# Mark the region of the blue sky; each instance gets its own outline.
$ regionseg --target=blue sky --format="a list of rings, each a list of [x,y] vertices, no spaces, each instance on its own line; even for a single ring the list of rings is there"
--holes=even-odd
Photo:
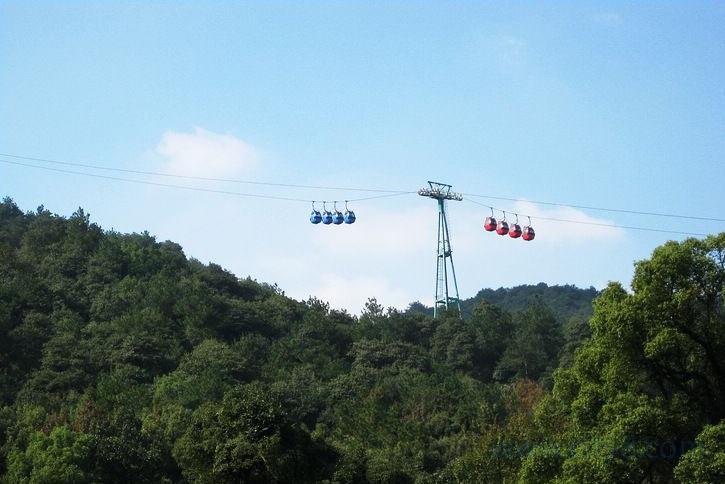
[[[723,218],[725,159],[725,9],[723,2],[553,3],[522,2],[26,2],[0,1],[0,152],[142,170],[292,183],[416,190],[430,179],[451,183],[461,192]],[[277,283],[292,297],[319,296],[357,313],[368,295],[401,308],[412,300],[433,301],[435,264],[435,203],[413,195],[354,204],[359,223],[338,227],[311,226],[306,203],[248,199],[97,179],[0,164],[0,191],[29,211],[41,204],[66,216],[82,205],[104,228],[150,233],[181,243],[188,256],[219,263],[239,275]],[[535,243],[500,239],[480,229],[487,210],[465,201],[451,204],[454,254],[462,297],[472,296],[481,288],[542,282],[602,286],[611,279],[629,283],[633,263],[673,236],[540,221]],[[536,215],[711,233],[725,230],[725,225],[498,202],[494,205]],[[197,186],[308,199],[356,198],[354,193],[184,182]]]

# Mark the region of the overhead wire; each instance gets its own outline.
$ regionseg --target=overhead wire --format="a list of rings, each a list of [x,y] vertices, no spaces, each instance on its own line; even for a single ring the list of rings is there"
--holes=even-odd
[[[83,163],[5,153],[0,153],[0,157],[3,157],[69,166],[116,172],[181,179],[244,184],[275,187],[305,189],[347,191],[396,194],[403,193],[416,193],[416,191],[387,189],[364,187],[344,187],[271,182],[230,178],[198,176],[175,174],[152,171],[111,167],[97,164]],[[525,202],[540,205],[564,207],[596,211],[692,220],[720,222],[725,222],[725,218],[720,218],[636,210],[604,207],[516,198],[476,193],[464,193],[464,196],[515,202]]]
[[[482,194],[462,193],[462,195],[487,199],[517,202],[525,202],[537,205],[542,205],[564,207],[596,211],[641,215],[694,220],[706,221],[725,222],[725,219],[721,218],[707,217],[687,215],[657,212],[641,211],[625,209],[610,208],[571,204],[531,200],[516,198],[487,195]]]
[[[0,159],[0,163],[4,163],[14,165],[34,168],[44,170],[69,174],[85,176],[103,179],[155,186],[187,190],[193,191],[214,193],[244,197],[274,200],[288,201],[309,203],[314,202],[322,202],[323,200],[317,200],[278,196],[259,194],[254,194],[231,191],[165,183],[103,175],[37,165],[32,164]],[[352,199],[324,200],[331,202],[358,202],[382,198],[392,197],[410,194],[410,192],[395,192]]]
[[[309,203],[326,201],[333,202],[358,202],[418,193],[414,191],[355,187],[337,187],[331,186],[268,182],[237,179],[172,174],[152,171],[119,168],[93,164],[72,162],[4,153],[0,153],[1,157],[101,170],[142,175],[211,182],[223,182],[272,187],[364,192],[381,194],[353,199],[322,200],[238,192],[234,191],[165,183],[98,174],[45,166],[4,159],[0,159],[1,163],[63,173],[117,181],[194,191],[214,193],[244,197]],[[679,214],[600,207],[550,202],[472,193],[461,193],[467,197],[471,197],[516,202],[526,202],[538,205],[555,206],[597,211],[706,221],[725,222],[722,218],[683,215]],[[534,219],[625,229],[685,235],[705,236],[708,234],[645,227],[611,224],[539,216],[529,216]],[[465,199],[472,203],[504,212],[502,210],[469,198]],[[516,211],[506,210],[511,214]],[[524,217],[529,215],[518,213]]]
[[[584,221],[532,215],[521,213],[514,210],[506,210],[481,203],[468,198],[464,200],[489,209],[505,213],[508,213],[532,219],[568,223],[623,229],[654,232],[663,233],[692,236],[700,236],[704,237],[710,234],[683,231],[679,231],[646,227],[633,226]]]
[[[389,193],[416,193],[415,191],[395,190],[387,189],[356,187],[342,187],[269,182],[258,181],[228,178],[208,177],[165,173],[161,172],[121,168],[92,164],[65,161],[25,156],[4,153],[0,153],[0,156],[5,157],[68,166],[82,167],[92,169],[135,174],[192,180],[234,183],[252,185],[291,188],[346,191],[366,192]]]

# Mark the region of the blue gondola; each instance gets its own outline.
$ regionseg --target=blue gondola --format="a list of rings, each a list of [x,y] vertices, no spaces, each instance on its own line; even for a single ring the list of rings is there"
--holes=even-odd
[[[332,221],[335,225],[339,225],[343,223],[344,219],[343,215],[340,211],[336,210],[332,215]]]
[[[344,222],[347,224],[351,224],[355,222],[356,221],[356,217],[354,212],[352,211],[346,210],[344,216]]]
[[[320,212],[316,210],[313,210],[310,216],[310,222],[313,224],[319,224],[322,220],[322,216]]]
[[[332,213],[326,210],[322,213],[322,218],[321,220],[323,224],[328,225],[332,223],[333,222],[333,218]]]

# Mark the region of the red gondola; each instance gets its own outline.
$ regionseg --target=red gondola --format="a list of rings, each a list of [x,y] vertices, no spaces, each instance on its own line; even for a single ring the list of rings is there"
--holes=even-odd
[[[525,226],[523,230],[523,237],[522,235],[523,240],[528,241],[534,240],[535,236],[535,232],[532,226]]]
[[[491,232],[496,230],[497,225],[497,221],[495,217],[494,216],[494,212],[492,207],[491,210],[491,216],[487,217],[485,220],[484,225],[484,229],[487,231]]]
[[[518,214],[514,214],[516,217],[516,222],[512,224],[509,228],[509,236],[514,239],[518,238],[522,235],[522,231],[521,227],[518,222]]]
[[[508,223],[504,220],[502,220],[498,222],[496,229],[496,233],[499,235],[505,235],[509,232],[509,228]]]

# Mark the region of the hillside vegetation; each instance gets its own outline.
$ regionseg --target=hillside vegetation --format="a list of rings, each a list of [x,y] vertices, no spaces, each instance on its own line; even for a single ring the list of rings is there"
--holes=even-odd
[[[81,209],[66,219],[42,209],[25,214],[8,198],[0,206],[0,483],[162,482],[382,482],[724,482],[725,473],[725,234],[706,239],[667,243],[637,265],[631,292],[614,283],[603,291],[538,286],[482,291],[466,304],[464,321],[450,313],[434,321],[424,310],[386,310],[371,299],[360,317],[334,310],[320,300],[294,301],[276,287],[237,277],[220,267],[187,258],[179,245],[144,234],[122,234],[101,230]]]

